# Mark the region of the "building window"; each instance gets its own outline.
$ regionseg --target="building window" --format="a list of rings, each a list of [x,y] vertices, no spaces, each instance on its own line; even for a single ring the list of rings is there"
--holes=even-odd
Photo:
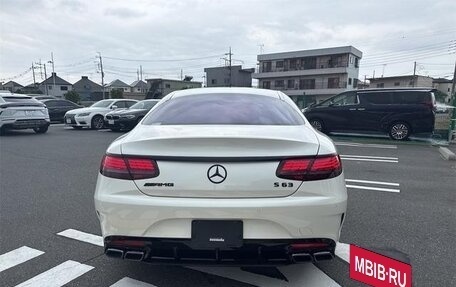
[[[448,87],[448,94],[450,91],[450,87]]]
[[[171,88],[171,85],[169,84],[165,84],[165,88]],[[212,79],[212,84],[216,84],[217,83],[215,79]]]
[[[262,64],[262,68],[263,72],[271,72],[272,68],[272,65],[270,61],[268,62],[263,62]]]
[[[304,59],[304,69],[316,69],[316,57],[308,57]]]
[[[265,89],[270,89],[270,81],[263,81],[262,87]]]
[[[52,86],[49,85],[48,88],[50,90],[52,90]]]
[[[378,88],[384,88],[384,83],[379,83],[375,86]]]
[[[276,68],[283,68],[284,66],[284,62],[282,61],[276,61]]]
[[[290,59],[290,70],[296,70],[297,68],[297,60],[295,59]]]
[[[400,86],[400,82],[396,82],[395,81],[394,86]]]
[[[211,79],[211,84],[217,84],[217,80],[215,79]],[[165,88],[170,88],[170,85],[168,84],[164,85],[167,87]]]
[[[358,87],[358,79],[354,78],[353,79],[353,87],[356,88]]]
[[[283,88],[284,86],[284,80],[276,80],[274,83],[274,84],[276,88]]]
[[[340,88],[339,85],[339,79],[338,77],[336,78],[328,78],[328,88]]]
[[[358,68],[359,66],[359,60],[356,56],[355,58],[355,68]]]
[[[62,91],[67,91],[68,89],[68,87],[66,86],[61,86],[60,89]]]
[[[287,82],[287,88],[290,89],[294,89],[295,87],[295,80],[293,79],[289,79]]]
[[[299,89],[315,89],[315,79],[301,79],[299,82]]]
[[[352,78],[349,78],[348,81],[348,85],[352,85]]]

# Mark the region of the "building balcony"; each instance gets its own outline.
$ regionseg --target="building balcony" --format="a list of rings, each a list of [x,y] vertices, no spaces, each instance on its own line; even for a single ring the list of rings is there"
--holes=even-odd
[[[334,68],[312,69],[292,70],[288,70],[288,71],[277,69],[269,71],[262,69],[252,74],[252,77],[257,79],[272,78],[292,77],[309,76],[319,75],[334,74],[347,74],[349,67],[336,67]]]

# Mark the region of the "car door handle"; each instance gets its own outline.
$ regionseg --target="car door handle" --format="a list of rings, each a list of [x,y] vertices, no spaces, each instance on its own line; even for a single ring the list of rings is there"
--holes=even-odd
[[[350,108],[349,110],[353,111],[354,110],[358,110],[355,108]]]
[[[364,111],[366,109],[364,108],[359,108],[356,110],[360,111]]]

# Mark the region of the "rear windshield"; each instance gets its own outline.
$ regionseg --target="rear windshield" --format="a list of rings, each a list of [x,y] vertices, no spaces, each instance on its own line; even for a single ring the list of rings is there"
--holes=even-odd
[[[174,98],[166,102],[159,106],[144,120],[143,124],[150,125],[257,125],[303,125],[304,121],[297,111],[288,104],[281,100],[273,97],[245,94],[204,94]]]

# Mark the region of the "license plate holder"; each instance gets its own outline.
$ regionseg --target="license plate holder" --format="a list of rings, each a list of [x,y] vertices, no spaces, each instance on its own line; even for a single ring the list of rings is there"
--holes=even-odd
[[[108,120],[108,124],[113,125],[114,125],[114,120]]]
[[[71,123],[71,119],[69,118],[67,118],[66,121],[66,123],[70,124]]]
[[[243,222],[240,220],[192,220],[192,230],[191,228],[192,236],[191,240],[193,248],[198,249],[213,249],[217,248],[222,249],[227,249],[241,247],[243,243]]]

